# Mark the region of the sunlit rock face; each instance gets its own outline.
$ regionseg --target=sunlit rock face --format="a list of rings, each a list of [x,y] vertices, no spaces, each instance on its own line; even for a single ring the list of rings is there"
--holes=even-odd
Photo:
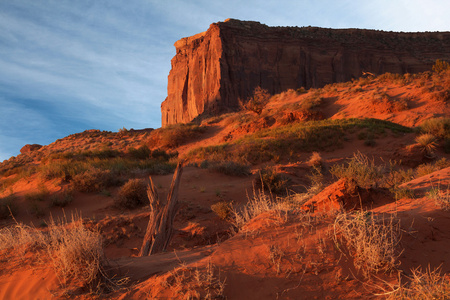
[[[313,27],[270,27],[257,22],[243,21],[229,19],[224,22],[213,23],[205,32],[175,42],[176,53],[171,62],[172,68],[168,77],[168,96],[161,106],[163,127],[172,124],[189,122],[201,114],[213,115],[218,113],[238,109],[239,99],[246,100],[251,94],[258,85],[273,94],[289,89],[319,87],[331,83],[342,82],[357,78],[368,72],[375,74],[390,73],[415,73],[430,70],[436,59],[450,60],[450,32],[402,33],[355,29],[328,29]]]

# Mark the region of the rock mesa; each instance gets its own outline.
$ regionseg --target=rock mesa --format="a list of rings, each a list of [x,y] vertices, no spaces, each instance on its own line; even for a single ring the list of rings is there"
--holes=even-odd
[[[168,96],[161,106],[162,116],[162,126],[191,121],[201,114],[213,114],[238,108],[240,99],[247,99],[259,85],[273,94],[289,89],[319,87],[330,83],[347,81],[361,76],[366,72],[381,74],[386,72],[397,73],[415,73],[430,70],[436,59],[450,60],[450,32],[400,33],[358,29],[328,29],[313,27],[270,27],[257,22],[229,19],[224,22],[212,23],[208,30],[191,37],[183,38],[175,43],[176,53],[171,62],[172,68],[168,77]]]

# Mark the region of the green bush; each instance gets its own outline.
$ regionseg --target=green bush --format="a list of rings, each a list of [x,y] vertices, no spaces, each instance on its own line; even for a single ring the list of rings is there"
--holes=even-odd
[[[65,191],[59,194],[52,195],[50,198],[50,206],[53,207],[64,207],[71,203],[73,200],[73,192],[70,188],[69,190],[65,190]]]
[[[103,170],[95,168],[91,168],[86,171],[80,174],[74,176],[72,183],[74,189],[81,192],[99,192],[106,187],[113,186],[120,184],[120,180],[116,178],[111,171],[107,170]]]
[[[247,176],[251,174],[250,169],[248,165],[239,163],[232,161],[223,161],[221,162],[216,162],[208,163],[207,168],[230,176]],[[206,162],[208,161],[204,161],[203,164]]]
[[[120,207],[132,209],[146,204],[148,202],[147,189],[147,185],[144,180],[140,179],[131,179],[121,187],[115,200],[116,205]]]
[[[132,158],[140,160],[149,159],[152,152],[146,145],[143,145],[138,148],[132,148],[128,149],[128,153]]]
[[[256,184],[262,187],[272,193],[279,194],[286,194],[288,191],[290,179],[285,176],[277,171],[274,167],[265,167],[258,172],[258,176],[256,180]]]

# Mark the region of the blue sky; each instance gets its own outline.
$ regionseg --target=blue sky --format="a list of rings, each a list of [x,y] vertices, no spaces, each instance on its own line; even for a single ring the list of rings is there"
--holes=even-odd
[[[29,143],[48,144],[67,135],[89,129],[116,131],[120,128],[159,128],[161,123],[160,105],[167,95],[167,77],[170,70],[170,60],[175,54],[174,41],[206,30],[211,23],[231,18],[256,21],[273,26],[316,26],[332,28],[363,28],[393,31],[450,31],[450,0],[418,0],[326,1],[314,0],[284,1],[267,1],[139,0],[120,1],[112,0],[0,0],[0,161],[19,154],[20,147]]]

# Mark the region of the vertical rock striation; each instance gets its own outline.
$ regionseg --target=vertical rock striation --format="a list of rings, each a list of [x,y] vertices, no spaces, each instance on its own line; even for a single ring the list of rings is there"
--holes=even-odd
[[[248,98],[256,87],[260,86],[272,93],[278,93],[288,89],[319,87],[330,83],[347,81],[361,76],[365,72],[380,74],[387,72],[396,73],[415,73],[430,70],[436,59],[450,60],[450,32],[401,33],[356,29],[328,29],[312,27],[270,27],[257,22],[229,19],[224,22],[213,23],[207,31],[194,36],[181,39],[175,43],[176,54],[172,60],[172,67],[168,79],[168,96],[161,106],[162,116],[162,126],[190,121],[202,114],[210,114],[237,109],[240,100]]]

